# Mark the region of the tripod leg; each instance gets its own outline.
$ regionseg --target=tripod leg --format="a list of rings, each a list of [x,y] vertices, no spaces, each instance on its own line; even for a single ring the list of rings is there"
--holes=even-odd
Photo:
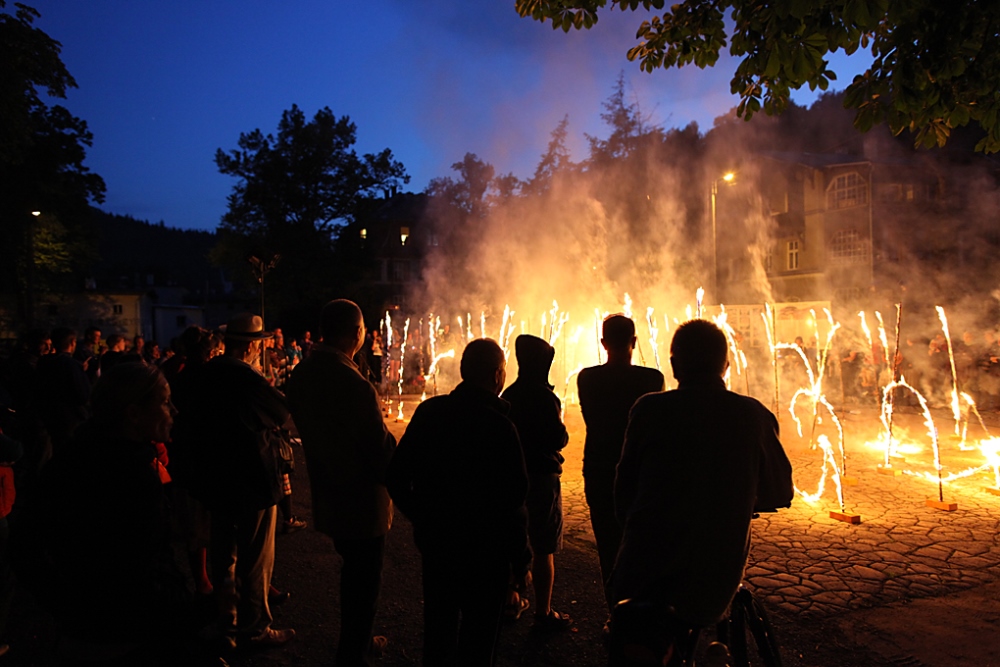
[[[731,605],[728,623],[728,634],[727,641],[732,660],[733,667],[749,667],[746,632],[747,617],[750,612],[750,606],[749,591],[741,587],[737,593]]]
[[[765,667],[782,667],[778,643],[767,613],[763,606],[751,595],[749,607],[746,611],[746,618],[757,648],[758,652]]]

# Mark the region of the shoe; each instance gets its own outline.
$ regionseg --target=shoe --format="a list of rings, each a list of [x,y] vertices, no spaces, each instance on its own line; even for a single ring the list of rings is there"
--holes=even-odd
[[[307,525],[306,521],[298,519],[295,515],[289,518],[289,519],[282,522],[282,534],[288,534],[293,533],[306,527]]]
[[[384,636],[372,636],[370,644],[370,655],[374,658],[379,658],[383,655],[389,640]]]
[[[269,607],[276,607],[285,603],[290,597],[290,593],[286,591],[284,592],[277,591],[268,594],[268,603]]]
[[[566,630],[572,626],[573,622],[571,618],[566,614],[562,614],[552,609],[547,615],[541,616],[536,615],[534,622],[533,629],[543,632],[557,632]]]
[[[247,645],[254,648],[271,648],[283,646],[295,638],[296,634],[294,629],[289,629],[277,630],[269,628],[258,635],[249,637],[246,641]]]
[[[503,615],[505,622],[514,622],[518,620],[530,606],[530,603],[528,599],[523,597],[519,597],[518,601],[505,606]]]

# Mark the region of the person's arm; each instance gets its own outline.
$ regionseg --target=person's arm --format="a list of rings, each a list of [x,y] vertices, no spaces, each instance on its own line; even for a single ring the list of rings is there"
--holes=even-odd
[[[500,456],[497,461],[499,477],[503,482],[500,488],[498,501],[506,508],[507,528],[507,552],[513,576],[518,583],[527,585],[530,570],[532,555],[528,542],[527,529],[527,512],[525,504],[528,488],[528,481],[523,452],[515,426],[511,424],[508,433],[504,438],[505,443],[500,452]]]
[[[23,456],[24,450],[22,443],[7,436],[0,432],[0,465],[11,465],[17,461]]]
[[[358,383],[357,418],[359,422],[359,442],[365,449],[362,453],[363,460],[367,461],[376,480],[381,483],[385,483],[386,471],[397,445],[395,437],[389,432],[384,421],[377,394],[373,386],[366,379]]]
[[[553,393],[552,395],[553,399],[549,419],[551,426],[551,441],[554,447],[555,452],[562,450],[568,443],[569,437],[568,432],[562,420],[562,408],[560,399]]]
[[[250,370],[251,375],[247,374],[247,381],[253,381],[251,393],[251,404],[255,406],[256,411],[264,426],[271,429],[283,427],[288,421],[290,415],[285,395],[280,392],[254,371]]]
[[[393,452],[385,473],[385,484],[391,498],[400,511],[412,521],[417,522],[420,509],[418,496],[414,488],[419,475],[421,452],[430,436],[429,425],[426,424],[424,406],[422,405],[416,409],[406,430]]]
[[[760,511],[789,507],[794,496],[791,465],[779,439],[779,428],[777,420],[771,412],[762,406],[759,408],[766,414],[762,428],[762,443],[755,510]]]
[[[642,437],[645,399],[640,398],[631,410],[622,452],[617,468],[614,491],[615,507],[615,514],[619,524],[624,526],[636,495],[644,443]]]

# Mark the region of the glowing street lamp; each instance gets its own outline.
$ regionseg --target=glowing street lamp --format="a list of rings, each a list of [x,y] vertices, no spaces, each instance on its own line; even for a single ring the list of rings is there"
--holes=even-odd
[[[729,171],[718,178],[714,179],[712,183],[710,201],[711,226],[712,236],[712,277],[713,295],[717,301],[721,301],[720,295],[718,289],[717,252],[717,199],[719,182],[722,181],[730,185],[734,183],[736,175],[735,172]]]

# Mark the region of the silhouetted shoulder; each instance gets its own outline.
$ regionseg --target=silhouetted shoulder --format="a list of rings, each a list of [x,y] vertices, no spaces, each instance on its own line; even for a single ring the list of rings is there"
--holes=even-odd
[[[662,391],[664,387],[664,376],[659,370],[643,366],[628,365],[616,366],[602,365],[583,369],[578,375],[578,385],[582,387],[591,387],[596,388],[609,383],[613,386],[624,384],[630,386],[641,387],[645,393],[656,391]]]

